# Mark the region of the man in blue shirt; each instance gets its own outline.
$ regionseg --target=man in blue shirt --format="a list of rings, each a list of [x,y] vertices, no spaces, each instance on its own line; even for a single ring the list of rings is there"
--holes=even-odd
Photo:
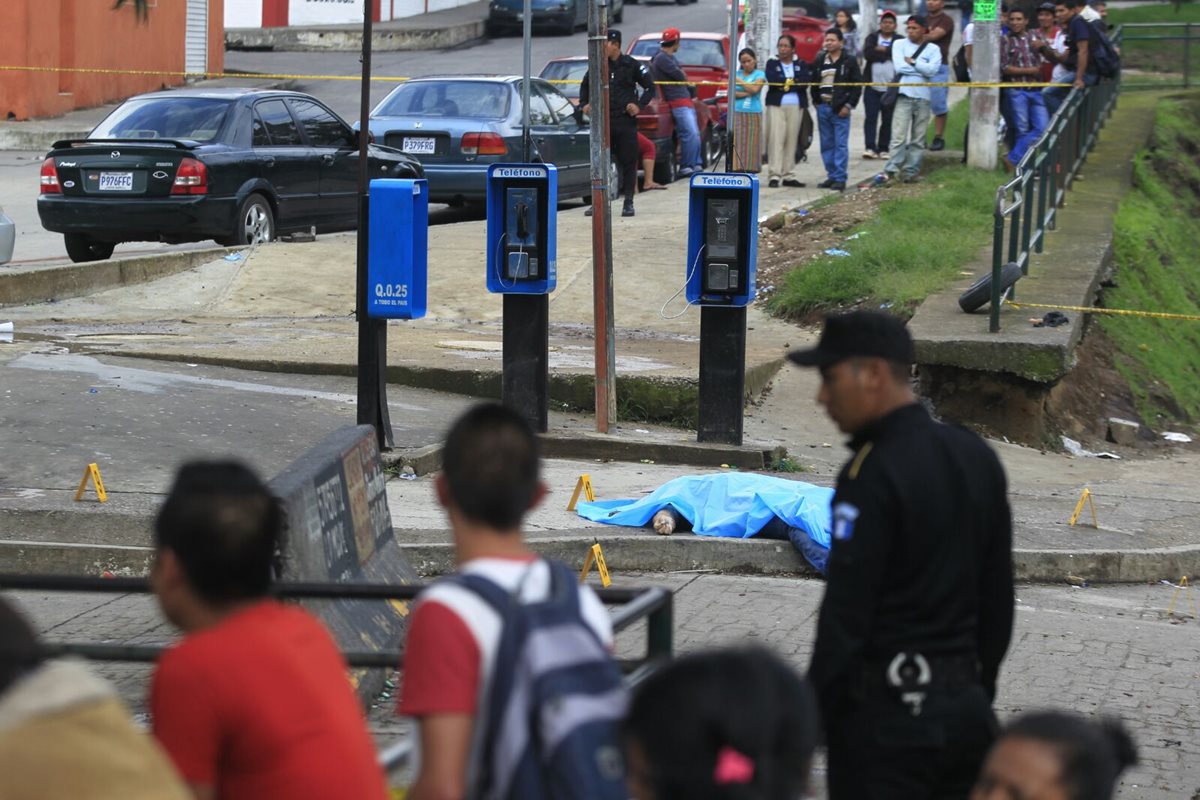
[[[902,173],[903,182],[917,182],[925,148],[925,139],[931,115],[931,91],[928,83],[938,72],[942,65],[940,48],[923,40],[927,32],[926,19],[915,14],[909,18],[906,25],[907,39],[895,43],[892,48],[893,65],[900,85],[895,101],[889,159],[882,174],[875,179],[880,183],[893,180]]]
[[[1099,77],[1090,62],[1090,52],[1093,39],[1093,30],[1080,14],[1080,0],[1055,0],[1055,13],[1058,24],[1066,33],[1067,52],[1063,54],[1056,53],[1051,47],[1043,45],[1040,52],[1043,57],[1064,65],[1069,71],[1055,82],[1063,85],[1044,88],[1043,93],[1048,114],[1052,117],[1066,98],[1071,88],[1082,90],[1097,83]]]

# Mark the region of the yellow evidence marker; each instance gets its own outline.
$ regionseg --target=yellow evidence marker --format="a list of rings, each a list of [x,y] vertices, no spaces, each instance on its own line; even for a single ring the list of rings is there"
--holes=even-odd
[[[1190,592],[1190,586],[1186,575],[1181,577],[1168,608],[1167,613],[1168,618],[1174,616],[1174,607],[1181,593],[1186,596],[1193,620],[1200,617],[1197,613],[1195,602]]]
[[[1089,488],[1084,488],[1082,492],[1079,500],[1069,520],[1069,526],[1075,526],[1083,510],[1085,502],[1090,509],[1094,528],[1098,529],[1098,522],[1096,512]]]
[[[575,511],[577,503],[582,492],[588,502],[594,502],[596,498],[589,474],[584,473],[579,477],[566,511]]]
[[[103,503],[107,501],[107,496],[97,463],[90,463],[86,468],[75,495],[75,501],[81,501],[86,490],[88,481],[91,480],[94,486],[99,501]]]
[[[585,583],[588,574],[594,562],[597,566],[601,579],[602,586],[606,588],[612,583],[600,545],[597,541],[589,549],[583,568],[580,575],[580,584]]]

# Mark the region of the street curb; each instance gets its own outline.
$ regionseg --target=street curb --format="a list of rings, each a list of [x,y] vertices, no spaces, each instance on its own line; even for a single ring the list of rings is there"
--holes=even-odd
[[[589,528],[567,535],[527,538],[527,544],[537,553],[580,566],[591,544],[599,541],[611,572],[665,572],[706,570],[731,574],[784,577],[814,577],[818,575],[787,541],[733,539],[682,534],[668,537],[655,536],[647,531],[615,533]],[[1079,583],[1150,583],[1200,575],[1200,545],[1119,552],[1099,550],[1057,551],[1020,549],[1013,552],[1015,577],[1020,582],[1048,584]],[[148,547],[16,541],[0,541],[0,573],[97,575],[107,571],[120,575],[142,575],[147,573],[153,551]],[[403,544],[404,531],[396,531],[401,551],[417,572],[426,577],[444,574],[454,568],[453,544]]]
[[[631,375],[622,375],[617,378],[618,418],[628,421],[641,421],[696,428],[699,402],[698,379]],[[493,369],[460,369],[389,364],[385,374],[385,383],[486,399],[500,399],[502,372],[498,366]],[[199,353],[115,352],[111,355],[168,362],[187,363],[260,372],[353,377],[358,374],[354,363],[301,361],[204,355]],[[548,386],[549,401],[562,407],[585,413],[594,412],[594,376],[588,373],[559,372],[549,375]],[[784,359],[772,359],[746,367],[744,402],[761,396],[784,363]]]
[[[216,247],[75,264],[5,273],[0,274],[0,306],[32,304],[83,296],[121,286],[144,283],[167,277],[209,263],[241,248]]]
[[[307,28],[249,28],[229,29],[225,30],[225,47],[230,50],[249,50],[327,52],[331,51],[362,52],[362,29],[311,27]],[[452,48],[473,40],[484,38],[486,25],[482,19],[431,29],[394,29],[374,27],[371,42],[373,52],[436,50]]]
[[[0,150],[21,151],[49,151],[53,143],[57,141],[71,139],[84,139],[92,131],[90,127],[83,130],[68,130],[50,131],[40,128],[23,128],[21,122],[11,121],[0,125]]]

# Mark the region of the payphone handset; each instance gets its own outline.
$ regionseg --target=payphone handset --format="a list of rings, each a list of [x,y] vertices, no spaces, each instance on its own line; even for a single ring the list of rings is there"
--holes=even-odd
[[[541,263],[543,247],[539,247],[538,237],[539,225],[538,190],[534,187],[511,187],[506,190],[505,206],[505,228],[503,270],[503,277],[505,281],[541,279]]]
[[[745,294],[745,282],[747,271],[742,261],[744,255],[739,246],[741,221],[739,217],[741,202],[739,198],[709,197],[705,199],[704,222],[704,266],[702,276],[702,289],[703,293],[730,294]]]
[[[552,164],[495,164],[488,168],[487,204],[487,289],[495,293],[544,294],[552,292],[556,284],[556,241],[557,173]]]

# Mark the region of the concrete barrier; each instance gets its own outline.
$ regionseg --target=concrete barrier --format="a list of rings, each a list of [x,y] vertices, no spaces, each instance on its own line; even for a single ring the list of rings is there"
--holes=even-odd
[[[325,581],[400,584],[416,583],[420,579],[396,544],[386,492],[386,477],[372,426],[348,426],[332,433],[293,462],[269,483],[285,509],[286,528],[281,550],[280,579],[291,582]],[[344,600],[307,601],[303,604],[321,618],[343,650],[397,650],[405,631],[409,604],[399,601]],[[377,694],[386,676],[381,670],[359,670],[354,677],[361,696],[368,698]]]

